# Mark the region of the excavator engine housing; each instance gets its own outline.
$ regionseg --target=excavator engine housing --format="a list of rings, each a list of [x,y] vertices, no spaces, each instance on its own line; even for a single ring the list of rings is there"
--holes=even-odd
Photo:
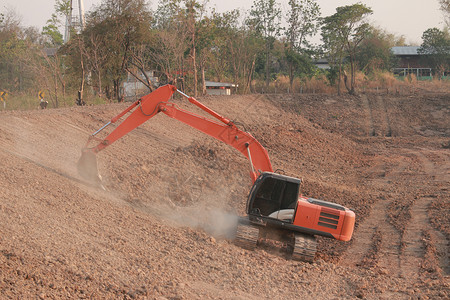
[[[352,235],[355,221],[355,216],[354,212],[338,204],[312,198],[304,197],[299,195],[301,180],[299,179],[271,172],[264,172],[256,180],[249,194],[247,205],[247,213],[251,221],[258,224],[269,224],[270,226],[283,228],[302,233],[313,235],[319,235],[344,241],[350,240]]]

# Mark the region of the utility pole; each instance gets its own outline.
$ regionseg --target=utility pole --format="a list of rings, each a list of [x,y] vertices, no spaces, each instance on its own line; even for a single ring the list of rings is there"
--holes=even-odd
[[[69,13],[66,17],[65,33],[64,38],[64,43],[68,43],[70,36],[73,31],[80,32],[84,29],[85,24],[84,5],[83,0],[70,0],[70,8]]]

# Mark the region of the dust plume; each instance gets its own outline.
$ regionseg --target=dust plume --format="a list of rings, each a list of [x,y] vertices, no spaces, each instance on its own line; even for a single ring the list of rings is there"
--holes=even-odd
[[[159,218],[172,222],[175,226],[186,226],[196,230],[200,229],[217,239],[234,239],[239,216],[236,213],[228,211],[221,204],[226,202],[226,197],[231,194],[223,191],[215,192],[214,195],[205,195],[200,198],[198,202],[190,206],[178,206],[169,200],[169,204],[160,203],[151,205],[150,209],[152,213]]]

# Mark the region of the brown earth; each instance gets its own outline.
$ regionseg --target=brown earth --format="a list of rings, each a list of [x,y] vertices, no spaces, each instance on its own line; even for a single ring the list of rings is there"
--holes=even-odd
[[[81,180],[76,170],[76,164],[88,136],[125,108],[127,104],[0,113],[0,298],[23,299],[99,298],[132,299],[440,299],[450,298],[449,275],[450,200],[450,99],[449,94],[424,93],[410,96],[376,95],[347,96],[301,95],[262,95],[199,98],[203,103],[235,121],[251,133],[268,149],[274,169],[282,169],[285,174],[304,179],[302,194],[344,205],[355,210],[357,217],[356,229],[352,241],[346,243],[319,237],[319,250],[314,264],[292,261],[276,248],[266,244],[254,251],[247,251],[233,245],[232,240],[237,217],[244,214],[246,198],[251,182],[248,162],[235,150],[164,115],[159,115],[97,155],[106,191]],[[173,100],[182,107],[189,107],[182,99]]]

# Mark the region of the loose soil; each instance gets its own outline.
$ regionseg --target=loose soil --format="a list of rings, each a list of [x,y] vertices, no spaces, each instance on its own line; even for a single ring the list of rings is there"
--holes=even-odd
[[[307,196],[338,203],[353,209],[357,215],[356,229],[350,243],[320,237],[315,263],[296,262],[288,259],[275,245],[265,244],[253,251],[241,249],[232,243],[237,217],[245,213],[246,196],[251,185],[249,163],[238,152],[222,143],[164,115],[158,115],[97,155],[104,190],[85,181],[77,174],[76,165],[88,137],[130,104],[120,104],[27,111],[0,112],[0,298],[21,299],[299,299],[450,299],[450,262],[449,257],[450,219],[450,95],[428,92],[408,96],[377,94],[353,96],[305,95],[257,95],[222,97],[200,97],[200,101],[225,116],[256,137],[268,150],[274,168],[287,175],[303,178],[302,193]],[[185,100],[176,98],[173,102],[196,113],[203,114]]]

